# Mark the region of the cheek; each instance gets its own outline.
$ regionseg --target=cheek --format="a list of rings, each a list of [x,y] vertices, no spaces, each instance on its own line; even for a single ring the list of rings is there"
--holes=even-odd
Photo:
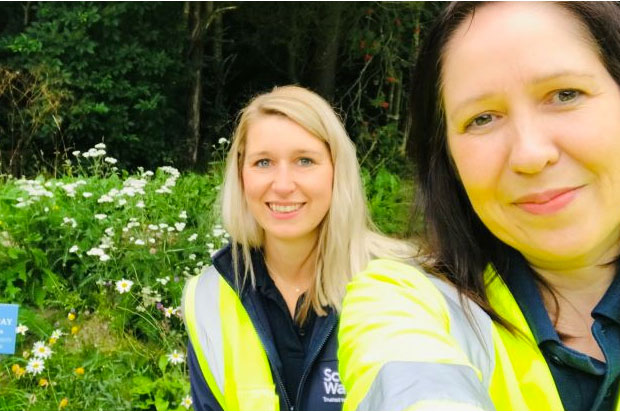
[[[477,197],[494,188],[495,184],[501,176],[503,164],[505,164],[505,158],[501,146],[490,137],[484,141],[482,139],[465,137],[459,137],[449,141],[449,150],[458,175],[466,191],[472,202],[477,201],[473,197]]]
[[[256,199],[259,194],[260,183],[254,174],[250,172],[244,170],[242,173],[242,180],[244,197],[251,207],[251,202]]]
[[[332,195],[333,191],[333,169],[330,168],[325,174],[321,181],[324,182],[322,186],[321,191],[325,200],[325,203],[327,203],[327,208],[329,208],[331,204]]]

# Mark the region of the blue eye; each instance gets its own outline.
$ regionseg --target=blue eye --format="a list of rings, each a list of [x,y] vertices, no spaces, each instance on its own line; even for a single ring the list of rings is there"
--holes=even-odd
[[[303,157],[305,158],[299,158],[298,163],[302,166],[309,166],[314,164],[314,162],[312,159]]]
[[[271,163],[270,160],[266,159],[259,159],[255,164],[256,166],[260,168],[264,168],[269,167]]]

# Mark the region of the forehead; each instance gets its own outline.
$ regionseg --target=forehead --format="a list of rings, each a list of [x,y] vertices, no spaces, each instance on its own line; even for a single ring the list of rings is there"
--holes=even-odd
[[[547,71],[557,70],[564,64],[563,70],[572,69],[575,64],[591,64],[600,62],[595,42],[588,30],[572,13],[553,3],[519,2],[501,2],[486,4],[477,8],[472,16],[466,18],[457,28],[445,46],[442,55],[442,71],[441,75],[442,87],[450,89],[456,85],[474,81],[492,81],[494,75],[510,73],[523,77],[536,74],[540,75]],[[480,79],[474,79],[478,73]]]
[[[245,141],[244,143],[246,151],[262,151],[267,149],[290,150],[313,150],[328,149],[329,145],[322,139],[316,136],[299,124],[285,115],[279,114],[261,114],[248,123]]]

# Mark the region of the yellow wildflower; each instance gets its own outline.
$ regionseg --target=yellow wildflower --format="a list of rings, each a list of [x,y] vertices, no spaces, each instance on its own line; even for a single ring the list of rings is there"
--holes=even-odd
[[[78,375],[84,375],[85,371],[83,367],[79,367],[77,368],[76,368],[74,372]]]
[[[53,337],[50,337],[49,340],[49,344],[52,345],[56,343],[57,341],[57,339]]]
[[[43,387],[47,387],[49,385],[49,381],[45,378],[41,378],[39,381],[39,386]]]
[[[59,404],[59,410],[61,410],[65,408],[68,404],[68,397],[67,399],[66,397],[62,399]]]
[[[79,329],[79,327],[77,326],[73,326],[71,329],[71,334],[74,335],[78,333]]]
[[[16,372],[20,369],[20,365],[18,364],[13,364],[11,368],[11,371],[14,373],[18,373]]]
[[[69,313],[68,313],[67,317],[69,321],[71,321],[75,320],[76,316],[75,313],[71,312]]]
[[[17,379],[18,377],[18,379],[22,377],[26,374],[26,369],[22,367],[17,367],[19,368],[15,371],[14,372]]]

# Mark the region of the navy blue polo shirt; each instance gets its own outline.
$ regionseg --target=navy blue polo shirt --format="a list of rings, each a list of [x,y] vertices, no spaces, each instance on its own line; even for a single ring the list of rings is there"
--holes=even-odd
[[[618,390],[620,371],[620,278],[617,268],[615,277],[607,291],[591,313],[593,318],[592,333],[606,358],[605,363],[568,347],[563,344],[546,310],[532,270],[521,255],[511,256],[508,273],[504,276],[506,283],[517,302],[549,367],[555,382],[565,410],[613,410]]]

